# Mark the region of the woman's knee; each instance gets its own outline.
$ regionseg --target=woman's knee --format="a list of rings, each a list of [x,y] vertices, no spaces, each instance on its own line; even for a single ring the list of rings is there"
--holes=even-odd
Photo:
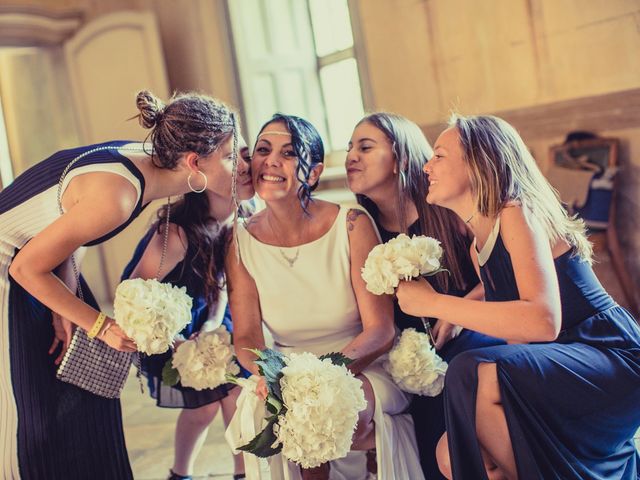
[[[220,407],[219,402],[214,402],[194,409],[184,409],[181,414],[184,420],[188,421],[189,423],[203,427],[208,427],[214,419]]]
[[[358,422],[353,437],[353,445],[354,449],[368,449],[369,445],[362,445],[370,439],[375,429],[374,420],[373,420],[375,408],[375,399],[373,389],[367,378],[362,375],[358,375],[357,378],[361,380],[367,406],[364,410],[359,413]]]
[[[440,439],[436,447],[436,458],[438,465],[438,467],[443,475],[450,480],[452,478],[451,465],[449,453],[448,442],[447,434],[445,433]]]

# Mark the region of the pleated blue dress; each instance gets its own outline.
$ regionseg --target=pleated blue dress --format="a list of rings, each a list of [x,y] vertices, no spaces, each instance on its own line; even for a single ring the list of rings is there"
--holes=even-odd
[[[571,479],[634,480],[638,478],[638,456],[632,439],[640,424],[640,329],[634,318],[608,295],[596,277],[590,265],[569,251],[554,260],[559,285],[562,309],[561,335],[554,342],[495,346],[465,352],[455,357],[450,364],[445,383],[445,412],[453,475],[456,480],[480,480],[487,479],[475,431],[476,410],[477,369],[480,362],[496,363],[500,391],[520,480],[567,480]],[[500,236],[498,219],[494,232],[479,255],[481,275],[487,301],[512,301],[520,298],[510,256]]]
[[[51,311],[14,281],[9,274],[9,266],[20,248],[60,216],[57,203],[58,182],[65,167],[80,154],[99,147],[112,147],[112,149],[94,152],[79,160],[68,173],[67,180],[77,174],[91,172],[111,172],[127,178],[137,189],[139,200],[129,219],[110,233],[89,243],[95,245],[107,240],[121,231],[141,212],[145,178],[132,162],[117,151],[117,147],[133,142],[120,141],[81,147],[56,153],[23,173],[0,193],[0,478],[37,480],[48,479],[91,479],[96,480],[131,479],[132,475],[124,439],[120,401],[101,397],[56,379],[55,355],[49,355],[48,350],[54,337]],[[85,301],[99,309],[87,285],[81,280]]]

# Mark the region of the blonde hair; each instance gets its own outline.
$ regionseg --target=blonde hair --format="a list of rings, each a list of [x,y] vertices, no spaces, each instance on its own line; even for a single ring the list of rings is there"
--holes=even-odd
[[[592,246],[586,236],[586,230],[584,222],[576,216],[570,216],[561,203],[558,193],[549,183],[540,170],[533,157],[514,127],[505,121],[495,116],[462,116],[454,113],[449,120],[449,126],[457,128],[465,160],[469,168],[472,190],[475,196],[477,211],[484,216],[495,217],[510,202],[517,202],[533,214],[543,227],[551,244],[563,239],[575,248],[575,254],[591,264],[592,258]]]

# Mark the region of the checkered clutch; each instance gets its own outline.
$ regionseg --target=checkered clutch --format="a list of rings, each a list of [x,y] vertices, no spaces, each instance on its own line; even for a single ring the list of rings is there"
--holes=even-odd
[[[119,398],[121,392],[128,375],[135,353],[122,352],[110,347],[104,342],[96,338],[90,339],[84,329],[77,327],[74,333],[69,346],[57,371],[56,375],[59,380],[75,385],[94,394],[108,398]],[[99,147],[81,154],[71,161],[64,170],[59,180],[57,198],[60,215],[64,213],[61,202],[62,186],[65,177],[71,166],[83,157],[95,151],[109,149],[114,147]],[[77,285],[77,292],[80,299],[84,301],[79,274],[73,253],[70,257]]]
[[[57,379],[72,384],[97,395],[108,398],[119,398],[121,391],[128,376],[134,353],[118,351],[110,347],[103,341],[89,338],[84,330],[78,327],[75,331],[68,349],[57,371]]]

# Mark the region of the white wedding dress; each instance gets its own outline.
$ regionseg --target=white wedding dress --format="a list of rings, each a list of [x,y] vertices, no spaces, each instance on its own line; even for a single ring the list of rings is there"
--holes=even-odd
[[[317,355],[340,351],[363,330],[357,303],[351,284],[350,249],[346,216],[351,208],[363,209],[358,206],[341,206],[330,230],[319,239],[297,247],[282,248],[260,242],[243,227],[238,228],[240,259],[254,280],[258,290],[263,321],[274,340],[274,347],[283,353],[307,351]],[[412,419],[406,412],[411,397],[399,389],[382,367],[383,356],[363,370],[375,393],[375,411],[374,415],[378,472],[378,480],[420,480],[424,478],[420,466]],[[331,480],[363,480],[367,475],[363,452],[351,452],[347,458],[331,462]],[[297,466],[272,457],[270,462],[272,479],[300,479]],[[246,394],[240,400],[236,417],[244,415],[244,419],[235,417],[230,429],[239,433],[243,419],[245,426],[255,412],[243,412],[239,405],[248,400]]]

